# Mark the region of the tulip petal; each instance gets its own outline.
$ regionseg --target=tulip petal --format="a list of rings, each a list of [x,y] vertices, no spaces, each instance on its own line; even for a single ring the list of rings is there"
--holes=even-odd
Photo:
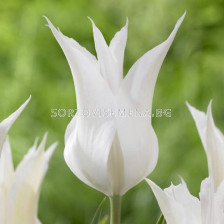
[[[69,138],[69,137],[75,129],[76,127],[78,117],[77,114],[76,114],[69,123],[66,129],[65,136],[65,142],[67,142]]]
[[[14,178],[10,189],[9,200],[9,205],[8,210],[10,215],[9,219],[9,223],[14,224],[35,223],[37,224],[41,222],[37,218],[37,209],[38,203],[41,184],[42,182],[48,167],[48,163],[51,156],[56,146],[56,143],[52,144],[45,152],[44,150],[47,137],[46,133],[44,137],[38,148],[36,144],[36,141],[22,161],[18,166],[15,172]]]
[[[202,223],[205,224],[209,224],[213,223],[218,224],[223,224],[224,222],[224,215],[223,211],[224,203],[224,181],[219,185],[216,192],[214,192],[213,181],[214,180],[210,177],[205,179],[204,179],[201,184],[200,199],[201,203],[201,207],[202,215],[201,213],[202,219]]]
[[[224,137],[220,130],[215,126],[212,115],[211,108],[211,102],[210,102],[207,110],[207,114],[196,109],[188,104],[188,107],[194,119],[196,125],[207,156],[208,161],[209,173],[209,174],[211,178],[212,176],[215,189],[216,192],[217,188],[224,179],[224,162],[223,164],[224,158]]]
[[[114,136],[114,134],[108,134],[108,130],[112,130],[113,128],[115,134],[115,126],[113,122],[105,123],[104,127],[102,127],[100,132],[96,130],[99,135],[95,136],[95,132],[93,128],[93,133],[89,136],[91,145],[84,147],[80,144],[79,135],[79,131],[80,127],[78,126],[77,122],[75,128],[69,136],[65,144],[64,157],[67,164],[74,174],[81,180],[88,185],[100,191],[109,196],[112,196],[113,194],[108,176],[107,169],[107,162],[111,146]]]
[[[152,100],[155,82],[161,65],[166,54],[185,15],[185,13],[178,21],[173,31],[167,40],[147,53],[136,62],[132,67],[123,81],[121,85],[117,99],[118,109],[125,110],[126,116],[118,116],[117,121],[117,128],[124,159],[124,178],[125,178],[123,191],[124,193],[151,173],[157,163],[158,157],[158,143],[156,135],[151,125],[151,119],[150,117]],[[136,115],[136,111],[140,113]],[[131,113],[127,114],[129,110]]]
[[[73,118],[67,129],[65,139],[65,152],[64,154],[65,160],[72,171],[84,182],[92,186],[94,185],[97,190],[105,191],[104,184],[108,185],[109,183],[107,172],[107,162],[110,150],[115,134],[115,120],[113,116],[101,116],[97,113],[104,109],[116,108],[114,98],[110,89],[107,83],[103,78],[100,73],[89,59],[77,49],[71,47],[70,43],[67,40],[62,33],[55,29],[48,19],[49,26],[58,42],[62,48],[69,62],[76,88],[77,104],[78,109],[77,118]],[[95,166],[98,172],[94,171]],[[83,113],[88,111],[88,114]]]
[[[7,196],[5,187],[1,182],[0,185],[0,223],[6,223],[7,213],[6,215],[7,205]]]
[[[126,46],[127,39],[128,25],[128,18],[126,21],[126,25],[118,32],[115,35],[111,41],[109,47],[109,49],[113,56],[119,67],[119,72],[121,76],[122,79],[123,77],[123,68],[124,54]]]
[[[8,217],[8,223],[13,224],[15,224],[36,223],[36,217],[37,205],[36,194],[33,190],[31,186],[24,179],[20,179],[20,180],[17,184],[13,186],[10,192],[8,211],[10,215]]]
[[[214,197],[215,204],[215,209],[214,207],[215,216],[214,214],[215,220],[215,222],[213,223],[219,224],[223,224],[224,222],[224,215],[223,211],[224,205],[224,181],[222,181],[222,183],[218,186],[217,191],[215,194],[215,199]]]
[[[186,103],[190,112],[191,112],[191,114],[194,120],[199,134],[203,145],[205,150],[206,150],[206,132],[207,118],[205,113],[201,111],[198,110],[192,106],[188,103]]]
[[[220,130],[215,126],[212,115],[211,108],[211,102],[208,107],[207,116],[207,120],[206,139],[207,155],[209,163],[210,170],[210,174],[213,178],[215,191],[216,191],[218,187],[224,179],[224,138]]]
[[[58,29],[57,31],[61,34],[66,41],[67,42],[69,43],[70,47],[75,49],[81,52],[84,56],[88,58],[95,67],[97,69],[99,69],[98,62],[95,56],[89,52],[86,48],[80,45],[77,41],[72,38],[66,37],[68,36],[63,35],[63,33]],[[46,16],[45,18],[48,22],[49,24],[50,22],[49,20]],[[51,25],[52,27],[52,24]]]
[[[7,118],[0,123],[0,153],[1,155],[1,150],[5,140],[8,132],[11,127],[16,120],[22,112],[26,106],[29,102],[31,98],[31,96],[25,101],[26,102],[19,107],[21,108],[19,108]]]
[[[124,38],[124,39],[121,44],[123,45],[125,41],[125,37],[125,35],[122,35],[125,31],[122,30],[122,32],[116,36],[112,44],[111,51],[109,48],[102,34],[93,21],[93,20],[90,19],[92,23],[93,29],[94,39],[98,60],[100,67],[101,74],[107,82],[110,87],[112,92],[116,94],[120,85],[123,75],[121,72],[121,63],[122,61],[117,62],[117,58],[118,56],[120,60],[122,56],[123,55],[121,55],[124,50],[124,45],[123,48],[122,50],[121,48],[119,53],[116,49],[114,49],[117,44],[118,39],[123,38]],[[115,57],[112,55],[116,55]]]
[[[81,111],[78,114],[79,120],[86,120],[83,122],[94,123],[95,127],[95,122],[100,125],[104,123],[104,121],[113,120],[115,119],[109,116],[103,117],[97,116],[100,114],[95,114],[96,110],[108,109],[115,108],[115,103],[114,98],[107,84],[100,74],[98,70],[96,70],[91,61],[83,54],[78,50],[70,46],[70,42],[68,42],[64,35],[56,30],[48,19],[49,26],[58,42],[62,48],[67,58],[71,68],[76,89],[77,103],[78,111]],[[88,88],[88,92],[86,91]]]
[[[14,174],[14,170],[12,158],[11,149],[8,138],[6,140],[3,145],[2,153],[0,157],[0,184],[3,184],[7,190],[8,187],[9,188],[12,182]]]
[[[150,125],[150,121],[146,118],[126,117],[127,118],[118,118],[117,126],[117,130],[123,155],[124,161],[124,182],[123,187],[121,193],[122,194],[126,193],[129,189],[136,185],[152,172],[152,171],[156,165],[158,158],[158,141],[155,133],[153,129]]]
[[[3,145],[2,153],[0,157],[0,223],[6,223],[7,214],[8,198],[8,194],[9,194],[8,190],[11,186],[12,180],[13,182],[14,170],[12,160],[11,150],[10,145],[8,140],[7,138]]]
[[[55,150],[58,145],[58,142],[56,142],[54,143],[48,147],[44,154],[45,163],[46,161],[48,164]]]
[[[103,191],[108,187],[108,182],[107,178],[103,179],[102,181],[100,177],[93,178],[99,173],[102,177],[101,173],[103,170],[99,166],[99,171],[94,173],[92,177],[89,172],[95,171],[96,169],[92,160],[87,154],[82,153],[83,150],[78,143],[77,128],[77,123],[78,115],[75,115],[67,127],[65,135],[65,144],[64,157],[67,164],[73,173],[81,180],[88,185],[98,190]],[[86,164],[91,164],[91,169],[84,165]],[[101,186],[101,182],[105,182],[106,186]],[[105,177],[105,174],[102,175]],[[79,156],[80,154],[80,158],[79,160]],[[108,192],[105,193],[108,194]]]
[[[215,220],[214,213],[214,209],[213,186],[213,182],[211,178],[206,178],[206,179],[202,181],[201,186],[200,195],[199,193],[201,205],[201,212],[202,222],[200,223],[206,224],[217,223],[213,221]]]
[[[145,179],[150,186],[156,198],[160,208],[164,216],[167,223],[168,224],[185,224],[186,218],[184,212],[184,207],[180,204],[171,196],[164,191],[153,182],[151,180],[147,179]]]
[[[191,220],[191,224],[196,224],[201,223],[201,212],[199,199],[190,194],[186,184],[182,178],[182,183],[176,186],[172,184],[169,188],[165,189],[164,192],[171,197],[173,197],[175,201],[182,205],[185,210],[185,214],[188,220]]]
[[[123,82],[121,87],[121,91],[127,93],[129,97],[133,100],[133,103],[137,103],[141,106],[150,110],[151,112],[151,107],[154,89],[154,88],[159,71],[165,57],[170,47],[179,28],[184,19],[186,13],[184,13],[182,17],[178,20],[173,30],[168,39],[145,54],[132,66],[125,78]]]
[[[23,179],[27,181],[30,185],[32,187],[33,191],[37,193],[38,192],[43,179],[47,170],[49,160],[52,155],[53,152],[57,145],[57,143],[52,144],[44,153],[44,151],[47,138],[47,137],[46,133],[42,141],[39,146],[36,150],[31,149],[18,166],[15,173],[15,184],[21,179]]]

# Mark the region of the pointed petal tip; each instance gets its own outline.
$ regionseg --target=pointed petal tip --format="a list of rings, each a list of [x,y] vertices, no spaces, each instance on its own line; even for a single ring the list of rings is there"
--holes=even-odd
[[[92,26],[95,26],[95,24],[91,17],[88,16],[87,18],[89,19],[92,24]]]
[[[186,10],[183,15],[179,18],[175,26],[175,27],[179,27],[182,23],[186,15]]]
[[[154,183],[154,182],[147,178],[144,178],[147,183],[148,183],[151,188],[154,188],[158,186]]]
[[[185,10],[183,14],[180,18],[179,20],[182,22],[184,19],[186,15],[187,11]]]
[[[185,103],[188,108],[189,109],[193,107],[188,101],[185,101]]]
[[[59,144],[59,142],[57,141],[53,143],[54,147],[56,148]]]
[[[185,101],[185,103],[188,108],[191,107],[191,106],[188,101]]]
[[[186,103],[185,101],[187,108],[188,106],[188,110],[189,110],[192,115],[195,109],[196,111],[196,108],[191,105],[187,100]]]
[[[21,114],[29,102],[31,98],[31,94],[28,99],[15,111],[2,121],[0,123],[0,127],[3,131],[2,135],[3,135],[2,139],[4,139],[7,135],[7,133],[11,127]],[[0,146],[2,143],[3,142],[0,142]]]
[[[54,151],[59,144],[59,142],[57,141],[53,143],[49,148],[54,148],[52,150]]]
[[[92,18],[88,17],[87,17],[90,21],[92,25],[93,32],[100,30],[98,28],[94,22]]]
[[[43,15],[43,17],[48,23],[52,23],[51,22],[48,18],[47,16]]]
[[[155,196],[156,198],[158,198],[156,197],[165,191],[162,189],[155,183],[149,179],[145,179],[149,185]]]
[[[128,28],[129,22],[129,20],[127,16],[126,18],[126,22],[125,27]]]
[[[55,142],[51,145],[50,144],[50,148],[49,146],[45,153],[46,157],[47,157],[47,161],[49,161],[53,154],[55,150],[58,145],[58,142],[57,141]]]
[[[24,108],[30,101],[32,97],[31,94],[26,101],[25,101],[21,107],[23,107]]]
[[[211,124],[214,125],[214,122],[212,112],[212,104],[213,100],[211,99],[208,105],[207,110],[207,124]]]
[[[212,106],[213,100],[212,98],[209,102],[207,109],[207,113],[212,113]]]
[[[48,135],[48,131],[44,133],[43,140],[46,140]]]
[[[42,151],[43,153],[44,151],[47,139],[48,133],[47,131],[44,135],[42,140],[37,150],[41,155]]]
[[[53,29],[57,30],[54,26],[50,20],[50,19],[47,18],[49,17],[43,16],[46,20],[47,22],[47,24],[44,24],[52,30],[53,33]]]
[[[31,96],[30,94],[29,98],[16,110],[13,114],[9,115],[15,117],[11,120],[13,120],[13,123],[19,116],[25,108],[30,101],[31,100]]]
[[[49,24],[44,24],[49,27],[51,23],[51,22],[48,18],[47,16],[43,15],[43,17],[47,22]]]
[[[148,178],[144,178],[144,179],[147,183],[149,179]]]
[[[39,137],[36,137],[34,141],[34,143],[33,145],[36,149],[39,139]]]
[[[22,112],[30,101],[32,97],[31,98],[31,94],[28,99],[24,102],[18,110],[18,111]]]
[[[93,31],[93,33],[97,32],[95,33],[100,32],[98,33],[102,35],[100,30],[99,29],[96,25],[92,18],[88,17],[87,17],[90,21],[92,25]]]

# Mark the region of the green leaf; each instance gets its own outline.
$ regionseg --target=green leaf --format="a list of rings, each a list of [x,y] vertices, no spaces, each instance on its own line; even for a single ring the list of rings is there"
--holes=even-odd
[[[165,219],[163,215],[161,215],[157,222],[157,224],[166,224],[166,223]]]
[[[97,224],[107,224],[109,220],[109,216],[108,215],[104,216],[104,218]]]
[[[100,222],[100,218],[102,210],[103,204],[104,204],[106,200],[106,196],[101,202],[97,209],[93,218],[91,222],[91,224],[99,224],[99,222],[101,224],[102,221]],[[103,224],[105,223],[104,221]]]

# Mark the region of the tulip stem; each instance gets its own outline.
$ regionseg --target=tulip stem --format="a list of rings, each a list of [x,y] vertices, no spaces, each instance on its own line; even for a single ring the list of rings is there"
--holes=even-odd
[[[115,196],[110,197],[110,224],[120,224],[121,212],[121,196],[117,195],[113,195]]]

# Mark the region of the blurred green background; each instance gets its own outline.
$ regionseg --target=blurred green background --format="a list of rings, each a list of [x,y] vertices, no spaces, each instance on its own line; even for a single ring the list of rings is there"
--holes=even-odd
[[[15,165],[19,162],[32,144],[36,135],[42,137],[45,132],[49,132],[48,145],[57,139],[60,143],[50,163],[48,172],[44,181],[40,199],[39,216],[43,224],[89,224],[98,205],[104,196],[84,184],[75,177],[66,165],[63,158],[64,132],[70,118],[51,118],[50,108],[76,108],[75,93],[71,73],[65,58],[49,29],[45,26],[46,22],[41,16],[45,15],[68,36],[72,37],[95,54],[92,33],[92,28],[87,16],[91,17],[102,31],[107,41],[111,39],[116,31],[124,25],[127,15],[129,19],[129,34],[125,57],[124,68],[125,74],[132,64],[144,53],[167,38],[178,18],[187,10],[187,15],[163,64],[156,86],[153,104],[153,108],[172,108],[172,118],[153,118],[153,124],[159,139],[160,151],[158,165],[149,177],[162,187],[168,187],[172,180],[176,185],[179,181],[178,174],[185,179],[192,193],[198,195],[201,180],[207,176],[207,169],[206,158],[195,125],[185,104],[186,100],[201,110],[205,110],[210,99],[214,99],[213,104],[214,118],[218,127],[224,132],[224,105],[223,101],[224,73],[224,2],[217,0],[122,0],[118,1],[112,0],[79,0],[73,1],[63,0],[29,0],[9,0],[0,2],[0,120],[6,117],[32,94],[32,100],[21,116],[10,131],[10,135]],[[143,182],[123,196],[122,224],[154,224],[160,212],[155,199],[149,187]],[[109,212],[108,201],[103,211],[104,215]]]

